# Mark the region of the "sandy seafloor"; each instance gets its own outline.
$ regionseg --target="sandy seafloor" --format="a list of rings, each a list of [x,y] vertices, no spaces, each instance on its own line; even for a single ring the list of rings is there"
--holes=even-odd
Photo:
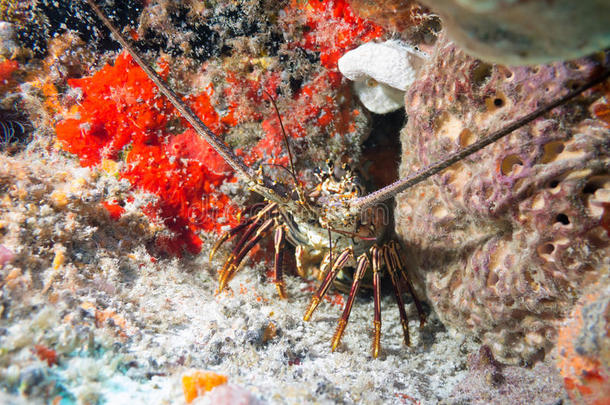
[[[394,403],[398,404],[479,403],[566,403],[561,381],[553,370],[542,363],[529,370],[506,366],[499,384],[490,373],[469,370],[468,356],[480,349],[473,339],[445,329],[432,312],[424,329],[419,331],[414,304],[407,304],[412,335],[412,347],[404,347],[398,314],[391,296],[383,298],[382,354],[377,360],[370,357],[373,301],[365,296],[356,300],[343,341],[336,353],[331,353],[330,343],[341,308],[336,303],[322,302],[310,323],[301,320],[314,284],[296,277],[286,277],[289,300],[278,300],[274,285],[263,276],[269,263],[251,261],[230,284],[232,291],[216,295],[216,272],[225,250],[210,264],[206,254],[215,238],[207,237],[202,255],[153,260],[137,233],[126,224],[130,219],[130,207],[119,222],[113,220],[86,195],[120,186],[118,180],[79,167],[76,161],[54,153],[43,155],[31,148],[14,157],[0,156],[3,187],[3,241],[17,256],[2,268],[2,318],[0,322],[0,372],[2,376],[1,404],[44,403],[173,404],[185,403],[181,382],[182,375],[193,370],[210,370],[228,377],[228,385],[218,387],[192,403]],[[58,361],[50,366],[34,354],[36,344],[55,348]],[[72,185],[67,206],[53,206],[52,188]],[[49,245],[49,241],[69,247],[58,260],[58,248]],[[57,182],[57,175],[67,181],[64,185]],[[16,234],[23,243],[15,246]],[[51,232],[48,240],[39,236]]]

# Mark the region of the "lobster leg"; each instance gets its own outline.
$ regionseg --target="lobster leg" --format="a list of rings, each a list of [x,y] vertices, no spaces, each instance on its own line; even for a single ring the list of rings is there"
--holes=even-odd
[[[212,249],[209,256],[209,260],[212,261],[213,258],[218,249],[228,240],[234,237],[235,235],[254,222],[254,217],[246,219],[238,224],[238,225],[223,233],[219,240],[215,244]]]
[[[247,226],[246,230],[235,245],[233,249],[225,261],[223,268],[219,271],[220,275],[221,285],[223,279],[225,279],[224,284],[227,280],[227,272],[232,267],[236,260],[239,253],[244,247],[254,233],[260,226],[266,216],[271,213],[278,206],[275,204],[269,204],[250,220],[247,222],[250,224],[243,227],[237,226],[240,230]],[[223,242],[232,236],[228,235],[226,239],[223,234],[219,243]],[[218,291],[222,291],[224,285]]]
[[[284,226],[278,226],[275,231],[274,240],[275,257],[274,264],[274,281],[273,281],[276,286],[280,299],[286,299],[287,296],[285,288],[285,284],[283,280],[283,257],[285,249],[284,247],[286,238],[286,232]]]
[[[228,282],[233,278],[246,254],[276,225],[276,218],[269,218],[261,225],[256,230],[256,232],[253,237],[249,239],[237,254],[231,256],[223,268],[220,275],[218,292],[222,291]]]
[[[365,253],[358,257],[356,270],[347,302],[344,309],[342,316],[338,322],[338,325],[332,341],[332,351],[335,351],[339,344],[348,321],[353,303],[357,294],[361,281],[365,274],[369,266],[369,261]]]
[[[374,358],[377,358],[380,351],[381,323],[381,306],[380,302],[381,296],[380,285],[381,287],[380,277],[381,259],[380,250],[377,245],[373,245],[370,250],[372,259],[373,279],[374,307],[374,328],[373,337],[372,354]]]
[[[312,298],[310,304],[304,317],[304,321],[309,321],[311,316],[318,305],[321,299],[326,293],[331,284],[334,280],[339,272],[344,266],[349,258],[353,256],[353,249],[349,246],[341,252],[333,264],[322,283]]]
[[[252,224],[248,226],[233,250],[232,255],[236,254],[249,239],[252,235],[258,228],[265,218],[272,213],[277,208],[277,204],[271,203],[266,206],[257,214],[253,218]]]
[[[400,285],[399,273],[398,275],[399,268],[394,256],[398,254],[393,248],[386,244],[383,249],[383,255],[391,280],[396,301],[399,311],[401,323],[403,331],[405,345],[409,346],[410,342],[407,316],[402,298],[402,293]]]
[[[422,328],[425,323],[426,319],[424,311],[420,301],[418,299],[412,284],[407,274],[406,269],[401,257],[400,252],[400,245],[395,241],[390,241],[388,244],[391,254],[395,261],[397,265],[401,275],[405,282],[416,307],[420,321],[420,328]]]

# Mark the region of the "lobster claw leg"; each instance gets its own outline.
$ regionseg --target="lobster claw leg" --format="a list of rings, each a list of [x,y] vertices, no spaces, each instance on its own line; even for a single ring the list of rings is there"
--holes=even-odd
[[[278,206],[273,203],[263,208],[257,215],[237,226],[237,231],[230,230],[228,234],[223,235],[217,245],[221,244],[245,228],[245,230],[229,255],[219,273],[219,285],[218,292],[222,291],[235,273],[244,257],[266,234],[273,226],[275,222],[273,218],[275,215],[274,211]],[[271,217],[266,220],[267,217]]]
[[[380,340],[381,336],[381,273],[384,263],[388,271],[392,283],[394,294],[399,311],[405,344],[410,345],[407,315],[402,297],[403,279],[417,307],[421,326],[425,321],[425,315],[422,307],[416,296],[412,285],[406,275],[405,268],[400,255],[400,246],[396,241],[392,241],[380,248],[376,244],[369,249],[369,256],[362,254],[358,258],[351,289],[342,316],[339,320],[332,342],[332,351],[336,350],[339,345],[348,321],[353,304],[361,282],[370,264],[372,268],[373,276],[374,315],[373,330],[372,357],[377,358],[381,350]],[[312,300],[308,314],[312,312],[319,301],[317,293]],[[329,273],[325,281],[336,275]]]
[[[269,204],[254,216],[242,222],[235,227],[224,233],[214,246],[210,254],[210,261],[211,261],[215,253],[222,244],[236,235],[244,229],[245,230],[227,258],[220,272],[221,276],[232,263],[241,249],[259,227],[266,216],[276,208],[276,204]]]
[[[219,240],[216,242],[211,251],[209,257],[210,262],[211,262],[215,254],[220,247],[228,240],[232,239],[235,235],[254,222],[254,218],[248,218],[229,230],[223,233]]]

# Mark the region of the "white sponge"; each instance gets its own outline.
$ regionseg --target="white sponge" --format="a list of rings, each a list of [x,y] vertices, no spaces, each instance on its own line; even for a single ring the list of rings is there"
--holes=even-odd
[[[413,81],[426,58],[426,54],[400,41],[388,41],[383,43],[370,42],[348,52],[339,59],[338,64],[339,69],[343,75],[354,82],[354,89],[364,106],[373,113],[384,114],[396,110],[404,105],[404,93]]]

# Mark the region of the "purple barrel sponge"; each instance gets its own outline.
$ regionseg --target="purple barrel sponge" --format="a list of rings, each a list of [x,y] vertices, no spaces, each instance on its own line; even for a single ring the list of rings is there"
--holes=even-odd
[[[452,166],[425,183],[396,197],[396,231],[407,247],[412,268],[423,281],[428,299],[447,326],[477,335],[501,361],[512,363],[529,362],[542,358],[554,344],[557,327],[579,297],[583,289],[608,272],[610,265],[610,129],[593,115],[591,105],[604,94],[599,86],[463,161]],[[402,160],[400,172],[403,177],[484,136],[565,93],[567,88],[579,86],[601,68],[602,58],[607,64],[609,56],[529,67],[509,67],[487,64],[468,56],[442,37],[434,53],[406,95],[407,124],[402,133]]]

